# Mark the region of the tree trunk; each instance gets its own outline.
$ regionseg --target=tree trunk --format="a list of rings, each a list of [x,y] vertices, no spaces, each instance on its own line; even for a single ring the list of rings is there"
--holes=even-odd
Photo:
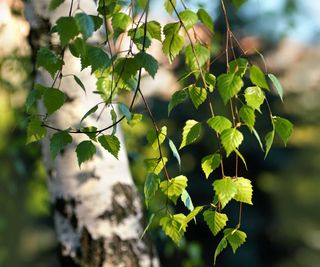
[[[97,153],[91,161],[78,166],[75,150],[77,144],[88,137],[80,135],[75,135],[72,143],[53,161],[50,155],[48,139],[43,142],[43,155],[48,174],[48,186],[51,197],[55,226],[61,253],[61,260],[62,266],[118,267],[159,266],[158,261],[150,245],[145,239],[139,240],[142,230],[142,210],[139,197],[130,173],[123,137],[119,126],[117,126],[117,135],[121,142],[121,148],[118,161],[103,149],[97,147]],[[88,68],[80,73],[80,61],[72,56],[67,49],[64,56],[63,75],[72,74],[77,75],[83,83],[87,91],[87,96],[74,81],[72,76],[63,78],[61,84],[60,89],[67,95],[68,99],[64,106],[52,116],[49,117],[49,122],[59,128],[78,127],[82,116],[92,107],[101,100],[98,95],[94,93],[96,80]],[[32,29],[30,40],[34,51],[41,45],[48,45],[51,41],[48,32],[50,27],[58,17],[68,15],[71,1],[67,1],[52,13],[47,13],[49,0],[38,1],[34,0],[26,5],[26,13]],[[111,124],[110,111],[106,108],[97,123],[97,117],[92,116],[86,121],[91,122],[101,128]],[[46,72],[42,71],[36,73],[36,81],[51,87],[52,79]],[[81,9],[90,14],[96,14],[94,1],[81,1]],[[91,38],[91,42],[101,42],[101,33]],[[39,113],[44,115],[44,109],[40,102],[39,107]],[[76,0],[74,6],[78,5]]]

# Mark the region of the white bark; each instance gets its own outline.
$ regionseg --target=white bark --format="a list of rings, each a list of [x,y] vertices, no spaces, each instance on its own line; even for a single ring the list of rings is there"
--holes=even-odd
[[[101,147],[97,147],[97,152],[92,161],[82,164],[80,169],[78,165],[75,151],[76,145],[87,137],[80,134],[74,135],[74,142],[70,145],[53,162],[50,156],[48,139],[43,142],[43,152],[45,164],[49,174],[48,185],[53,206],[54,218],[57,235],[61,248],[62,258],[67,258],[73,262],[72,266],[109,267],[140,267],[160,266],[149,244],[144,240],[139,240],[142,230],[142,210],[139,197],[131,176],[122,134],[118,125],[117,135],[121,142],[121,148],[118,161]],[[87,90],[87,96],[74,81],[72,77],[63,78],[60,88],[68,97],[67,103],[55,114],[49,118],[50,124],[54,125],[59,128],[66,129],[71,126],[78,128],[81,117],[92,107],[101,100],[98,95],[92,93],[95,89],[96,79],[90,73],[90,68],[80,72],[80,61],[73,57],[70,52],[66,50],[64,58],[63,74],[75,74],[81,79]],[[52,14],[46,12],[49,0],[42,1],[32,1],[26,8],[31,26],[34,31],[47,28],[42,25],[47,20],[52,24],[60,16],[67,15],[71,1],[67,1]],[[97,125],[98,129],[112,124],[110,110],[106,109],[99,120],[94,116],[86,120],[88,125]],[[95,5],[93,1],[81,1],[81,8],[90,14],[95,14]],[[36,79],[42,83],[50,86],[52,82],[51,76],[44,72],[39,72]],[[43,107],[39,108],[43,113]],[[95,38],[100,38],[97,34]]]

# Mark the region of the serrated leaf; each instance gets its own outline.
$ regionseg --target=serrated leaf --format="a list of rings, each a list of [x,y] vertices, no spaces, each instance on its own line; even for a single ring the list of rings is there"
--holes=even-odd
[[[205,88],[198,87],[194,86],[189,86],[188,89],[189,94],[190,98],[196,109],[205,101],[207,97],[207,93],[205,89]]]
[[[58,71],[61,70],[63,64],[63,60],[59,58],[56,54],[47,48],[43,48],[40,48],[37,53],[36,66],[37,68],[42,67],[47,71],[48,71],[52,78],[53,78]]]
[[[269,90],[269,87],[265,77],[265,75],[259,67],[255,65],[253,65],[250,70],[250,78],[252,83],[262,88]]]
[[[50,115],[60,108],[64,103],[66,97],[64,93],[57,89],[53,88],[47,88],[44,93],[43,98],[44,104],[47,110],[47,113]]]
[[[71,40],[79,34],[78,26],[77,25],[76,20],[72,17],[66,16],[68,17],[61,17],[57,20],[56,24],[56,28],[58,33],[60,37],[60,42],[62,47],[66,46],[69,42]]]
[[[183,235],[186,230],[186,226],[184,223],[186,219],[186,216],[182,214],[174,214],[176,215],[162,217],[160,221],[160,225],[167,236],[169,236],[176,244],[178,246]]]
[[[78,162],[80,168],[82,163],[91,159],[92,159],[96,152],[96,148],[94,144],[90,141],[88,140],[84,140],[86,141],[83,141],[77,145],[76,151]]]
[[[214,254],[214,265],[216,264],[216,260],[219,254],[227,247],[228,243],[226,237],[223,237],[219,243],[218,244]]]
[[[261,88],[257,86],[253,86],[255,87],[250,87],[246,88],[245,93],[245,98],[247,105],[251,107],[255,110],[258,110],[260,113],[260,107],[263,103],[265,99],[265,95]]]
[[[167,161],[167,159],[166,157],[162,157],[162,159],[156,158],[149,159],[145,159],[145,163],[148,171],[149,172],[155,173],[157,175],[161,172],[163,168]]]
[[[160,177],[157,175],[153,173],[149,173],[145,181],[144,188],[144,193],[146,206],[148,207],[149,202],[151,199],[155,194],[159,187],[160,181]]]
[[[203,213],[204,219],[209,228],[215,237],[226,225],[228,220],[227,214],[219,213],[220,212],[210,210],[207,210]]]
[[[112,154],[114,157],[118,159],[118,155],[120,150],[120,142],[116,135],[100,135],[98,138],[99,143],[103,146],[102,147]]]
[[[166,10],[169,14],[169,15],[173,15],[172,14],[174,10],[175,5],[176,7],[176,0],[165,0],[164,6]]]
[[[232,129],[227,129],[222,132],[221,135],[221,142],[223,146],[226,151],[227,157],[229,156],[231,152],[238,148],[240,144],[241,144],[243,140],[243,136],[241,132],[235,128],[230,128]]]
[[[242,121],[247,125],[251,132],[252,132],[255,124],[255,119],[256,119],[254,111],[250,106],[244,105],[240,108],[239,113],[239,115]]]
[[[244,243],[245,243],[246,239],[247,236],[245,232],[239,230],[228,228],[224,230],[224,234],[233,251],[234,254],[238,248]]]
[[[82,35],[85,40],[92,36],[92,35],[95,30],[95,25],[92,17],[84,13],[78,13],[75,15],[75,19],[76,25],[77,25],[79,30],[82,34]]]
[[[158,63],[156,59],[152,56],[151,55],[144,52],[139,52],[135,57],[135,59],[137,63],[140,68],[143,68],[154,78],[157,72],[158,68]]]
[[[207,120],[207,124],[214,130],[219,134],[221,134],[224,130],[229,129],[232,127],[232,123],[230,120],[223,116],[215,116]]]
[[[52,11],[59,7],[62,3],[64,3],[65,0],[51,0],[49,6],[49,11]]]
[[[195,219],[196,216],[201,212],[204,207],[205,206],[197,206],[196,208],[192,209],[192,211],[188,214],[186,218],[186,222],[184,223],[188,224],[191,220]]]
[[[93,46],[87,46],[87,57],[91,66],[91,73],[92,73],[99,69],[105,69],[111,65],[111,61],[108,55],[101,48]]]
[[[114,32],[114,38],[116,38],[127,29],[131,22],[131,17],[124,13],[120,12],[116,13],[112,16],[112,25]]]
[[[231,199],[236,195],[237,191],[237,186],[233,180],[229,177],[223,177],[225,178],[219,179],[214,181],[213,186],[214,190],[216,193],[221,204],[222,208],[224,208]]]
[[[129,124],[132,118],[132,113],[131,113],[129,108],[128,107],[128,106],[123,103],[119,103],[118,106],[118,108],[121,114],[123,114],[126,118],[128,122]]]
[[[128,32],[128,36],[131,37],[131,38],[139,50],[143,50],[143,48],[149,48],[152,42],[152,38],[151,34],[147,31],[146,33],[145,30],[142,26],[140,27],[136,29],[130,29]]]
[[[252,185],[250,180],[242,177],[237,177],[239,178],[234,179],[234,183],[236,184],[237,188],[237,192],[234,198],[237,201],[253,205],[252,200],[252,194],[253,190]]]
[[[181,195],[181,200],[184,204],[185,206],[188,210],[192,211],[194,210],[194,206],[191,198],[187,191],[187,190],[184,189]]]
[[[194,53],[191,45],[188,45],[185,50],[185,60],[186,64],[190,69],[190,70],[195,72],[197,74],[200,72],[199,67],[201,68],[210,58],[210,51],[205,47],[199,43],[198,42],[193,45],[194,47],[195,53]]]
[[[207,87],[209,90],[209,92],[213,92],[216,84],[216,78],[213,74],[209,73],[206,73],[205,76],[205,80]]]
[[[164,40],[163,43],[162,49],[164,53],[167,57],[170,63],[172,63],[172,62],[178,54],[179,54],[183,47],[185,42],[183,37],[181,35],[177,34],[173,34],[171,35],[167,35]]]
[[[238,58],[230,62],[229,63],[229,72],[232,73],[241,77],[243,77],[246,72],[248,65],[248,61],[244,58]]]
[[[84,116],[81,118],[80,123],[80,124],[89,116],[94,113],[95,113],[98,108],[98,104],[94,106],[90,109],[90,110],[86,112]]]
[[[163,34],[164,32],[165,37],[172,35],[178,34],[180,27],[181,26],[179,22],[174,22],[166,24],[163,28]]]
[[[152,38],[159,40],[160,42],[162,41],[161,34],[161,24],[157,21],[151,21],[147,22],[147,30],[149,34],[150,34]],[[143,25],[140,27],[142,28],[145,26]]]
[[[208,180],[209,175],[216,169],[220,166],[222,158],[220,154],[216,153],[205,156],[201,161],[201,165],[202,169],[205,174],[205,175]]]
[[[149,131],[148,130],[147,137],[148,143],[151,145],[154,150],[158,150],[159,149],[159,145],[161,145],[164,141],[167,135],[167,127],[165,126],[163,126],[160,131],[157,138],[156,130],[152,129]]]
[[[275,127],[275,131],[279,137],[280,137],[284,144],[286,146],[289,139],[293,131],[293,124],[288,120],[284,118],[278,117],[273,117],[273,120],[272,118]]]
[[[73,75],[75,82],[80,86],[82,90],[86,93],[86,90],[84,85],[80,79],[75,75]]]
[[[240,91],[244,84],[240,76],[238,76],[233,73],[234,74],[222,74],[218,77],[217,82],[217,84],[218,90],[222,99],[224,103],[225,104]]]
[[[272,74],[268,74],[269,79],[271,80],[279,95],[282,102],[283,102],[283,89],[280,82],[279,81],[276,76]]]
[[[183,129],[182,137],[182,141],[180,146],[179,149],[181,149],[187,145],[191,144],[192,143],[198,139],[201,133],[201,124],[198,122],[194,120],[188,120],[185,125]]]
[[[197,14],[192,11],[188,9],[185,10],[179,13],[180,18],[182,22],[187,30],[191,28],[197,23],[198,19],[198,18]]]
[[[176,177],[169,180],[163,181],[160,184],[160,188],[164,195],[165,195],[175,203],[178,197],[182,194],[183,190],[187,187],[187,183],[188,181],[187,177],[183,176],[184,175],[180,175]]]
[[[168,105],[168,116],[169,116],[173,108],[182,103],[188,98],[188,94],[185,90],[182,90],[178,91],[173,94],[171,99]]]
[[[60,132],[56,132],[52,137],[50,140],[50,150],[52,158],[55,159],[56,157],[60,152],[60,151],[64,149],[64,147],[70,143],[72,143],[72,136],[66,131],[62,131]]]
[[[172,152],[174,157],[177,159],[179,167],[180,170],[181,168],[181,159],[178,151],[174,143],[170,138],[169,140],[169,146]]]
[[[27,129],[27,135],[26,144],[32,143],[38,141],[39,141],[46,136],[47,132],[47,130],[46,128],[42,126],[42,122],[37,118],[33,118],[28,124]]]
[[[200,20],[204,25],[208,27],[211,32],[214,32],[214,26],[213,21],[211,17],[207,12],[207,11],[202,8],[200,8],[197,13],[198,16]]]
[[[86,127],[82,127],[80,128],[81,132],[82,132],[87,135],[90,139],[96,141],[97,129],[98,131],[97,127],[93,126],[90,126]]]
[[[268,132],[265,137],[265,158],[266,158],[270,150],[273,143],[274,137],[274,133],[275,133],[273,129],[272,131]]]

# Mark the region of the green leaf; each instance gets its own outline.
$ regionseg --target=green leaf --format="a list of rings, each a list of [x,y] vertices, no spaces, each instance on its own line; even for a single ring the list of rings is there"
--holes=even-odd
[[[234,183],[236,184],[237,188],[237,192],[234,198],[237,201],[253,205],[252,200],[252,191],[253,193],[252,185],[250,180],[242,177],[237,177],[239,178],[234,179]]]
[[[123,103],[119,103],[118,106],[118,108],[121,114],[123,114],[126,118],[128,122],[129,124],[132,118],[132,113],[131,113],[129,108],[128,107],[128,106]]]
[[[209,92],[213,92],[215,87],[216,82],[216,78],[213,74],[207,73],[205,75],[205,81],[207,85],[208,89],[209,87]]]
[[[72,143],[72,136],[66,131],[62,131],[60,132],[56,132],[52,137],[50,141],[50,150],[52,158],[55,159],[56,157],[60,152],[60,151],[64,149],[64,148],[67,144]]]
[[[80,86],[82,90],[86,93],[86,90],[84,85],[80,79],[75,75],[73,75],[75,82]]]
[[[238,76],[234,74],[222,74],[218,77],[217,82],[217,84],[218,90],[222,99],[223,99],[224,104],[225,104],[240,91],[244,84],[240,76]]]
[[[237,155],[242,161],[246,169],[247,170],[248,170],[247,165],[245,159],[241,153],[240,154],[240,150],[239,152],[236,148],[234,151]]]
[[[26,144],[32,143],[38,141],[39,141],[46,136],[47,132],[47,130],[46,128],[42,126],[42,122],[37,118],[33,118],[28,124],[27,129],[27,135]]]
[[[204,219],[209,228],[215,237],[226,225],[228,220],[227,214],[219,213],[220,212],[210,210],[207,210],[203,213]]]
[[[172,14],[174,10],[175,5],[176,7],[176,0],[165,0],[164,6],[166,10],[169,14],[169,15],[173,15]],[[173,7],[172,5],[173,3]]]
[[[94,106],[90,109],[90,110],[86,112],[84,116],[81,118],[80,123],[80,124],[89,116],[94,113],[95,113],[98,108],[98,104]]]
[[[120,12],[115,14],[112,16],[112,25],[114,32],[114,38],[116,38],[127,29],[131,22],[131,17],[124,13]]]
[[[154,212],[150,217],[148,223],[140,237],[139,240],[143,240],[142,239],[150,227],[152,223],[155,216]]]
[[[86,141],[83,141],[77,145],[76,151],[78,162],[79,167],[80,167],[82,163],[91,159],[92,159],[96,152],[96,148],[94,144],[90,141],[88,140],[84,140]]]
[[[151,199],[155,194],[159,187],[160,181],[160,177],[157,175],[153,173],[149,173],[145,181],[144,188],[144,193],[146,206],[148,207],[149,202]]]
[[[260,113],[260,107],[263,103],[265,99],[265,95],[261,88],[257,86],[253,86],[255,87],[249,87],[245,89],[245,98],[247,105],[254,109],[254,110],[258,110]]]
[[[161,34],[161,24],[157,21],[151,21],[147,22],[147,30],[149,34],[150,34],[152,38],[159,40],[160,42],[162,41]],[[142,25],[141,28],[144,28],[144,25]]]
[[[187,145],[191,144],[199,138],[201,131],[201,124],[198,122],[194,120],[188,120],[185,125],[183,129],[182,137],[182,141],[180,146],[179,149],[181,149]]]
[[[207,93],[205,89],[206,88],[197,87],[192,85],[188,87],[188,90],[190,98],[192,101],[196,109],[205,101],[207,97]]]
[[[183,176],[184,175],[180,175],[176,177],[169,180],[163,181],[160,184],[160,188],[164,195],[165,195],[175,203],[178,197],[182,194],[183,190],[187,187],[187,183],[188,181],[187,177]]]
[[[250,78],[252,83],[262,88],[269,90],[269,87],[266,80],[265,75],[259,67],[255,65],[253,65],[250,70]]]
[[[167,127],[165,126],[164,125],[161,129],[159,134],[157,138],[156,130],[152,129],[147,133],[147,139],[149,143],[155,151],[159,149],[159,145],[161,145],[164,141],[167,135]]]
[[[268,132],[265,137],[265,147],[266,145],[265,154],[265,158],[266,158],[270,150],[273,143],[274,137],[274,135],[275,131],[273,130],[269,132]]]
[[[204,206],[199,206],[193,209],[192,210],[187,216],[186,219],[186,224],[190,222],[191,220],[195,219],[195,218],[202,210]]]
[[[104,69],[108,68],[111,64],[111,61],[108,55],[100,48],[93,46],[87,46],[87,55],[89,62],[91,66],[91,73],[92,73],[99,69]]]
[[[228,228],[224,230],[224,234],[231,247],[233,251],[234,254],[238,248],[244,243],[245,243],[246,239],[247,236],[245,232],[239,230]]]
[[[93,126],[90,126],[86,127],[82,127],[80,128],[81,132],[82,132],[88,136],[91,140],[96,141],[97,131],[98,130],[97,127]]]
[[[186,91],[185,90],[181,90],[179,91],[178,91],[173,94],[171,99],[168,105],[168,116],[169,116],[173,108],[182,103],[188,98],[188,95]]]
[[[197,13],[198,16],[200,20],[204,25],[208,27],[211,32],[214,32],[214,26],[213,21],[211,17],[207,12],[207,11],[202,8],[200,8]]]
[[[37,53],[36,66],[37,68],[42,67],[47,71],[48,71],[52,78],[54,78],[55,74],[60,70],[61,70],[63,64],[63,60],[59,58],[56,54],[47,48],[43,48],[45,47],[41,48],[40,48]]]
[[[179,167],[180,170],[181,168],[181,159],[178,151],[174,143],[171,139],[167,139],[169,140],[169,146],[172,152],[174,157],[177,159]]]
[[[272,74],[268,74],[269,79],[271,80],[279,95],[282,102],[283,102],[283,89],[280,82],[279,81],[276,76]]]
[[[234,181],[234,180],[229,177],[224,177],[223,179],[219,179],[214,181],[213,186],[214,190],[216,193],[221,204],[222,208],[224,208],[231,199],[236,195],[237,191],[237,186]]]
[[[178,54],[179,54],[183,47],[185,42],[183,37],[181,35],[177,34],[173,34],[171,35],[167,35],[164,40],[163,43],[162,49],[164,53],[167,57],[170,63],[172,63],[172,62]]]
[[[223,116],[215,116],[207,120],[207,124],[214,130],[219,134],[221,134],[224,130],[229,129],[232,127],[232,123],[230,120]]]
[[[35,104],[37,100],[41,99],[41,98],[43,94],[46,89],[47,88],[39,84],[35,84],[34,88],[29,93],[26,100],[26,111],[29,112],[32,106]]]
[[[223,237],[217,246],[217,247],[214,254],[214,265],[216,264],[216,260],[219,254],[227,247],[228,243],[226,237]]]
[[[244,58],[238,58],[230,62],[229,63],[229,72],[239,76],[242,77],[243,77],[246,72],[248,65],[248,61]]]
[[[179,22],[172,22],[174,23],[169,23],[164,26],[163,28],[163,32],[166,37],[172,35],[174,35],[178,33],[180,29],[180,25],[181,26]]]
[[[57,20],[56,25],[57,31],[60,37],[60,42],[62,47],[66,46],[69,42],[71,40],[79,34],[78,26],[77,25],[76,20],[72,17],[68,17],[70,16],[66,17],[61,17]]]
[[[101,27],[103,23],[103,19],[101,17],[93,15],[89,15],[93,21],[94,25],[94,30],[96,31]]]
[[[209,175],[216,169],[220,166],[221,162],[222,159],[220,154],[216,153],[215,154],[211,154],[204,157],[201,161],[201,165],[202,169],[205,174],[205,175],[208,180]]]
[[[140,123],[143,117],[143,115],[138,113],[132,113],[132,117],[130,122],[127,123],[132,127],[139,123],[139,121]]]
[[[151,55],[144,52],[139,52],[135,57],[135,59],[139,67],[140,68],[144,68],[154,79],[156,72],[157,74],[158,67],[158,63],[156,59],[152,56]]]
[[[139,50],[143,50],[143,46],[145,48],[151,47],[150,46],[152,42],[152,38],[151,34],[147,31],[146,33],[145,30],[142,26],[136,29],[130,29],[128,32],[128,37],[129,35]]]
[[[194,45],[195,54],[190,44],[186,47],[185,52],[185,60],[186,64],[190,69],[192,71],[196,71],[196,73],[199,73],[199,67],[201,68],[210,58],[210,51],[205,47],[198,42]],[[199,62],[199,66],[198,64]]]
[[[248,0],[232,0],[232,4],[238,9]]]
[[[120,142],[116,135],[100,135],[98,138],[99,143],[103,146],[102,147],[112,154],[114,157],[118,159],[118,155],[120,150]]]
[[[157,175],[161,172],[165,165],[167,161],[167,159],[166,157],[162,157],[162,159],[157,158],[147,159],[146,158],[145,162],[148,172],[152,172],[156,174]]]
[[[175,245],[179,245],[180,241],[186,230],[186,223],[185,225],[186,216],[180,213],[181,214],[177,214],[163,217],[160,221],[160,225],[167,236],[168,236],[177,244]]]
[[[258,133],[255,129],[254,127],[253,129],[253,133],[257,140],[262,151],[264,151],[264,150],[260,137]]]
[[[275,126],[275,131],[279,137],[280,137],[284,144],[286,146],[289,139],[293,131],[293,125],[289,120],[279,117],[273,117],[273,119],[272,119]]]
[[[221,135],[221,142],[225,150],[226,150],[227,156],[228,157],[232,151],[239,147],[243,140],[243,136],[241,132],[235,128],[230,128],[232,129],[227,129],[222,132]]]
[[[92,17],[84,13],[78,13],[75,15],[75,19],[76,25],[77,25],[79,30],[82,34],[82,35],[85,40],[92,36],[92,35],[95,30],[95,25]]]
[[[198,18],[197,14],[192,11],[188,9],[185,10],[179,13],[180,18],[182,22],[187,30],[191,28],[197,23],[198,19]]]
[[[243,105],[239,111],[239,115],[242,121],[247,125],[251,132],[252,132],[254,128],[256,116],[255,118],[254,108],[253,110],[250,106],[244,105]]]
[[[52,11],[59,7],[62,3],[64,3],[65,0],[51,0],[49,6],[49,11]]]
[[[188,190],[183,190],[182,194],[181,195],[181,200],[184,204],[187,209],[191,211],[195,210],[194,209],[194,206],[191,198],[187,191]]]
[[[47,88],[45,92],[44,93],[43,98],[44,104],[47,110],[47,113],[50,115],[60,108],[64,103],[66,98],[65,94],[59,90],[54,88]]]

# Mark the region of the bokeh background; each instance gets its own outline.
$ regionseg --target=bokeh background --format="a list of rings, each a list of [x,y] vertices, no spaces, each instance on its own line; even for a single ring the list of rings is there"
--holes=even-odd
[[[272,93],[268,95],[274,114],[287,117],[294,123],[294,133],[286,149],[278,139],[266,160],[255,139],[250,137],[241,147],[250,171],[240,170],[240,174],[253,180],[254,186],[254,206],[245,206],[242,227],[248,234],[248,241],[234,256],[229,248],[219,258],[217,266],[231,267],[320,267],[320,104],[320,0],[249,0],[233,2],[243,3],[238,10],[226,0],[232,29],[249,55],[250,59],[263,67],[264,63],[257,50],[263,54],[269,72],[275,73],[281,80],[285,93],[284,104]],[[55,237],[52,222],[44,168],[42,164],[39,144],[25,145],[25,129],[27,118],[24,108],[24,102],[31,85],[33,67],[31,63],[28,42],[29,27],[24,18],[23,0],[0,0],[0,267],[30,267],[57,266]],[[150,234],[158,249],[162,264],[166,267],[206,267],[212,265],[213,254],[217,243],[200,217],[196,226],[189,227],[181,246],[177,248],[158,228],[152,225]],[[167,115],[167,104],[170,93],[179,86],[173,82],[184,70],[184,62],[177,60],[174,68],[161,70],[161,78],[165,77],[170,85],[165,88],[159,83],[152,83],[154,93],[149,93],[148,100],[160,125],[166,123],[169,127],[169,135],[176,143],[180,142],[181,129],[186,119],[204,117],[207,111],[204,107],[196,114],[191,102],[175,109],[169,119]],[[200,142],[187,148],[182,152],[183,172],[189,179],[189,191],[195,205],[201,205],[212,198],[212,187],[205,179],[199,163],[202,156],[212,152],[214,138],[203,137]],[[133,176],[139,189],[142,189],[145,176],[143,172],[143,159],[153,153],[147,146],[144,134],[151,124],[147,121],[132,128],[124,126]],[[223,40],[224,24],[219,1],[193,1],[185,1],[190,8],[203,4],[214,17],[216,33],[213,39],[213,53],[218,55],[222,48],[218,45]],[[222,57],[212,66],[212,72],[218,74],[224,71],[225,63]],[[166,22],[165,14],[154,12],[163,1],[154,1],[152,15]],[[230,205],[229,211],[236,221],[238,207]],[[263,133],[267,132],[269,126],[263,123],[257,127]],[[173,173],[178,168],[173,164],[168,166]],[[221,104],[217,96],[216,110]],[[145,87],[152,81],[145,80]],[[146,217],[151,215],[146,210]]]

